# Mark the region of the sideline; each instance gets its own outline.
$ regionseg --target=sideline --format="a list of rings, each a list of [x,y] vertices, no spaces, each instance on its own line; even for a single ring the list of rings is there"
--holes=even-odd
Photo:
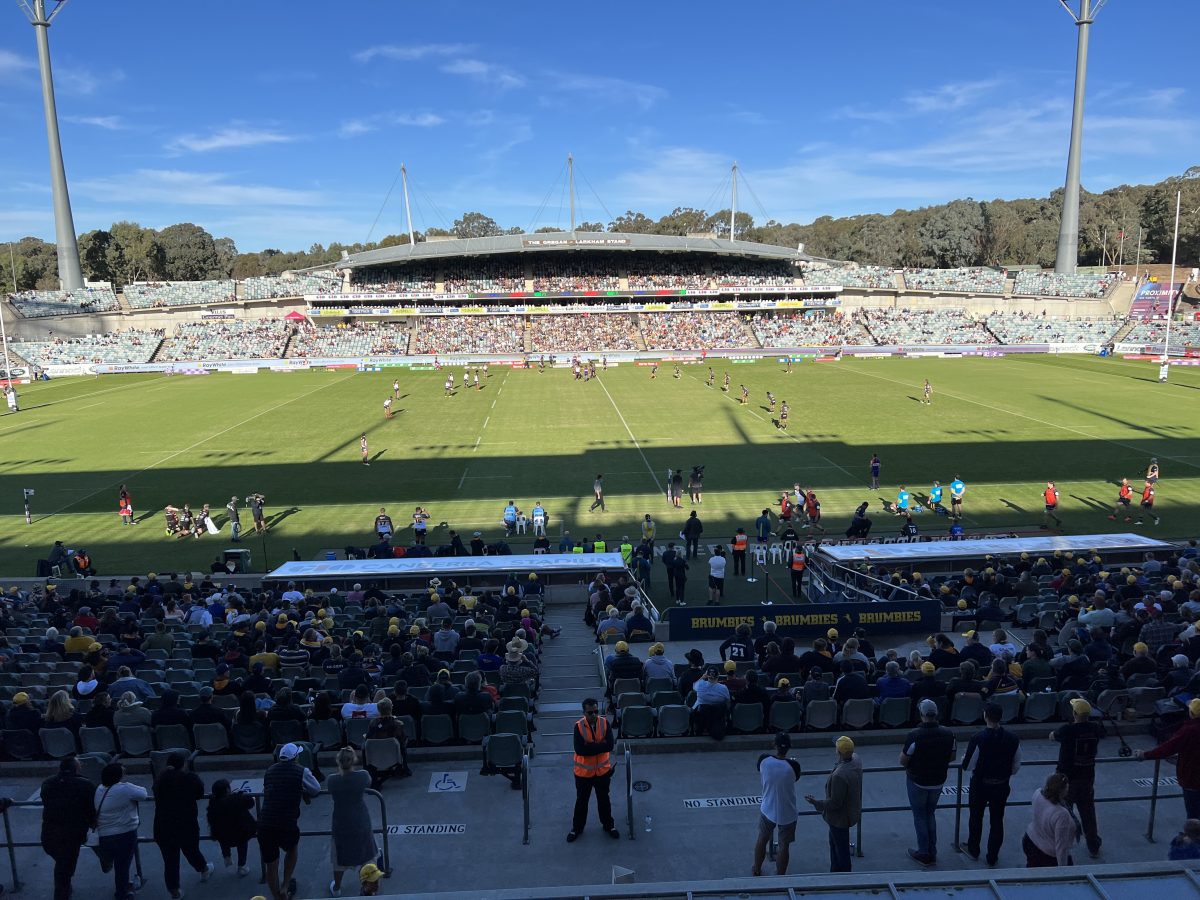
[[[659,481],[653,469],[650,465],[640,445],[604,382],[603,378],[598,376],[596,380],[600,382],[605,393],[643,461],[649,474],[656,484],[659,494],[664,493],[664,487]]]

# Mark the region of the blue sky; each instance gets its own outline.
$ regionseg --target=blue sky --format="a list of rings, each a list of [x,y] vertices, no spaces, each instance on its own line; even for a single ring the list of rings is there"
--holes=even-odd
[[[482,210],[506,226],[566,225],[559,177],[568,151],[576,157],[582,219],[605,221],[632,208],[656,217],[678,206],[726,208],[728,167],[736,158],[747,186],[738,205],[756,217],[792,221],[926,205],[964,196],[986,199],[1044,195],[1063,183],[1077,31],[1056,0],[1013,0],[988,4],[946,0],[691,4],[613,1],[598,5],[359,2],[73,0],[50,29],[68,178],[79,232],[128,218],[155,227],[190,220],[248,250],[366,239],[402,160],[411,174],[417,227],[445,227],[464,210]],[[1200,108],[1185,43],[1169,43],[1170,35],[1196,34],[1200,11],[1196,0],[1111,0],[1092,30],[1083,184],[1090,189],[1155,181],[1200,163]],[[0,239],[54,235],[33,30],[10,4],[0,19]],[[374,227],[373,238],[405,229],[398,188]]]

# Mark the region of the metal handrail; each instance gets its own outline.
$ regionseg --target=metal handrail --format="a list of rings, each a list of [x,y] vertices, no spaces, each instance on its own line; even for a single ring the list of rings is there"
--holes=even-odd
[[[13,839],[8,808],[2,814],[12,880],[13,893],[20,891],[21,887],[15,849],[43,848],[41,840],[33,841],[18,841]],[[372,833],[382,835],[383,868],[386,875],[391,875],[389,831],[386,805],[380,792],[369,787],[364,793],[374,797],[380,802],[380,829],[372,828]],[[144,885],[139,849],[141,844],[155,844],[153,837],[144,837],[139,834],[134,855],[137,875]],[[332,837],[332,830],[299,831],[300,837]],[[42,808],[41,801],[14,801],[10,808]],[[260,811],[259,803],[264,796],[262,792],[245,792],[255,800],[256,812]],[[528,843],[528,802],[526,794],[526,843]],[[200,841],[216,841],[210,834],[201,834]],[[151,793],[144,802],[156,802]],[[527,756],[524,763],[527,769]],[[210,799],[206,794],[203,799]]]
[[[627,740],[624,744],[624,755],[626,778],[627,812],[627,821],[630,840],[636,840],[636,831],[634,823],[633,791],[632,749]]]
[[[529,775],[530,771],[529,756],[527,752],[522,754],[521,768],[522,786],[523,814],[523,844],[527,846],[530,842],[530,816],[529,793]]]

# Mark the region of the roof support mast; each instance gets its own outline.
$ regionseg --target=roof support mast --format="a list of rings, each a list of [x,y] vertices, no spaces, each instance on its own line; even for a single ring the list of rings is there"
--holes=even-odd
[[[570,233],[575,233],[575,194],[573,170],[573,156],[569,153],[567,158],[568,176],[569,182],[568,186],[570,213]]]
[[[730,241],[735,240],[735,228],[737,201],[737,175],[738,167],[735,160],[732,167],[732,191],[730,221]]]
[[[406,166],[402,162],[401,170],[404,204],[407,222],[408,232],[410,239],[410,246],[415,245],[415,237],[412,220],[407,179]]]

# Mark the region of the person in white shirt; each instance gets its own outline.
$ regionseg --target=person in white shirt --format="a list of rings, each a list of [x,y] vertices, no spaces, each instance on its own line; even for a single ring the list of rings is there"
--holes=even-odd
[[[795,838],[798,810],[795,786],[802,774],[800,764],[786,755],[791,750],[791,741],[787,732],[779,732],[775,738],[775,755],[762,754],[758,762],[762,791],[758,836],[755,847],[752,875],[761,876],[767,846],[775,829],[779,828],[779,846],[776,862],[776,875],[786,875],[790,853],[790,846]]]
[[[717,545],[714,554],[709,560],[709,605],[719,605],[723,596],[726,567],[727,562],[723,545]]]
[[[360,684],[354,691],[351,701],[343,704],[341,710],[341,717],[345,719],[364,718],[370,719],[377,718],[379,714],[377,705],[369,701],[369,690],[365,684]]]
[[[304,596],[301,592],[297,590],[294,582],[289,582],[287,590],[281,596],[281,600],[286,604],[298,604],[303,602]]]
[[[114,762],[104,766],[101,775],[101,782],[95,793],[96,827],[101,852],[111,859],[114,878],[115,896],[120,897],[132,896],[132,887],[129,881],[129,872],[135,851],[140,821],[138,803],[148,798],[148,790],[124,780],[125,771],[122,765]]]
[[[989,648],[994,657],[1000,658],[1004,658],[1004,654],[1009,654],[1010,658],[1015,659],[1018,653],[1017,647],[1010,641],[1006,632],[1002,629],[997,629],[993,634],[993,642]]]

